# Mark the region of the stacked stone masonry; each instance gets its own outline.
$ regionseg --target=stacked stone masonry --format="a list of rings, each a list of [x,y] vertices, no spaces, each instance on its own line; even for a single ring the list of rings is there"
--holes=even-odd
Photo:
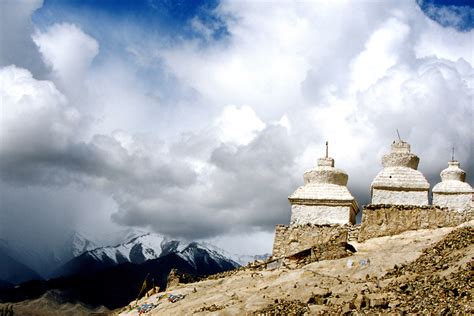
[[[358,225],[349,225],[347,226],[348,230],[348,242],[355,241],[357,241],[359,236],[360,230],[360,224],[356,224]]]
[[[277,258],[288,257],[309,249],[322,245],[337,245],[344,250],[348,240],[348,225],[312,225],[311,224],[298,226],[277,225],[275,235],[273,247],[273,258]]]
[[[464,222],[469,221],[474,219],[474,213],[472,209],[467,210],[464,212],[460,212],[437,206],[385,205],[387,204],[376,205],[373,204],[365,206],[364,210],[358,238],[359,243],[368,239],[378,237],[396,235],[408,230],[429,229],[451,226],[456,226]]]

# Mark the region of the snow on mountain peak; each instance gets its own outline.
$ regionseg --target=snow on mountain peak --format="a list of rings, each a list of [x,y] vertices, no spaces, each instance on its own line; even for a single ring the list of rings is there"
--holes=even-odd
[[[151,233],[145,233],[144,235],[134,236],[131,239],[125,238],[127,242],[112,246],[101,247],[88,252],[99,261],[105,260],[109,260],[115,263],[130,262],[137,263],[141,263],[148,260],[157,258],[162,254],[161,245],[164,238],[162,235]]]
[[[87,251],[93,250],[94,249],[98,247],[94,242],[88,239],[81,234],[77,232],[74,232],[66,242],[65,244],[65,248],[67,249],[69,248],[74,258],[75,257],[76,257]]]

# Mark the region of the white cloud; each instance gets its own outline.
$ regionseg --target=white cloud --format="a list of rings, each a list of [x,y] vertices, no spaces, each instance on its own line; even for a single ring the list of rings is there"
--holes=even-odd
[[[255,138],[256,134],[265,128],[265,123],[263,123],[253,110],[253,109],[248,106],[237,107],[232,105],[224,108],[222,114],[217,119],[215,124],[218,131],[218,136],[219,140],[225,143],[232,143],[238,145],[246,145]]]
[[[54,76],[58,81],[61,88],[67,91],[73,89],[82,88],[83,81],[86,73],[93,59],[99,52],[99,46],[96,40],[83,32],[80,28],[72,24],[63,23],[61,24],[55,24],[50,27],[44,32],[37,30],[33,37],[33,39],[43,57],[44,62],[51,67]]]
[[[15,153],[24,155],[35,155],[48,148],[60,150],[67,146],[70,138],[77,133],[77,129],[81,121],[81,116],[77,109],[68,105],[68,101],[51,81],[39,81],[33,78],[31,73],[27,70],[12,66],[0,68],[0,95],[2,100],[0,136],[1,137],[0,146],[3,155]]]
[[[405,44],[410,31],[409,26],[401,22],[395,18],[391,18],[378,29],[373,32],[365,46],[365,50],[360,53],[351,63],[353,89],[358,90],[365,90],[386,75],[388,70],[399,62],[403,56],[398,56],[406,52],[400,46]]]

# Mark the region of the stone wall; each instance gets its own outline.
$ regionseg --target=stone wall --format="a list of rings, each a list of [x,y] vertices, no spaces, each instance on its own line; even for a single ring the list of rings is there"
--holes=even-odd
[[[464,222],[474,219],[474,215],[472,210],[461,212],[451,210],[437,206],[406,206],[402,205],[372,204],[365,207],[363,213],[361,226],[358,241],[361,242],[371,238],[385,236],[396,235],[408,230],[429,229],[451,226],[456,226]]]
[[[334,245],[340,245],[344,248],[348,239],[348,226],[334,225],[309,225],[292,226],[284,225],[277,225],[276,228],[272,257],[275,258],[285,257],[293,255],[305,250],[321,245],[329,244]]]
[[[333,260],[343,258],[351,255],[352,253],[345,248],[345,243],[339,243],[334,240],[332,240],[327,243],[315,245],[312,247],[287,257],[281,259],[283,264],[287,267],[292,268],[298,268],[300,267],[316,261],[329,260]]]
[[[360,224],[355,224],[357,225],[348,225],[348,242],[355,241],[357,241],[359,236],[360,230]]]

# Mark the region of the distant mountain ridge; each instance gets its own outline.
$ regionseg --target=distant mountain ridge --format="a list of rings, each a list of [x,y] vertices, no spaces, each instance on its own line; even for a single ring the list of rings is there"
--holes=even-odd
[[[235,262],[206,248],[196,242],[191,242],[178,252],[172,251],[158,258],[148,260],[140,264],[131,263],[127,262],[106,267],[99,264],[99,268],[94,265],[98,262],[90,261],[82,263],[78,273],[45,281],[34,281],[26,282],[14,288],[0,289],[0,301],[13,302],[36,298],[51,290],[59,290],[66,301],[74,302],[78,301],[95,306],[103,305],[108,308],[113,309],[127,304],[137,296],[144,280],[148,276],[149,287],[153,283],[162,289],[166,288],[168,275],[172,268],[178,271],[194,275],[208,275],[233,269],[239,265]],[[176,249],[174,243],[172,249]]]
[[[151,233],[135,229],[127,229],[113,235],[108,236],[110,240],[124,240],[113,246],[102,246],[78,232],[73,232],[59,248],[41,251],[30,250],[18,241],[12,243],[6,240],[0,239],[0,249],[8,255],[9,268],[5,261],[0,267],[0,276],[4,276],[1,280],[16,284],[24,281],[36,279],[45,279],[76,274],[90,273],[106,269],[120,264],[127,263],[141,264],[149,260],[156,259],[174,253],[193,266],[195,258],[201,252],[205,252],[217,262],[230,263],[233,268],[258,259],[265,259],[267,255],[258,256],[232,254],[207,242],[191,242],[180,240],[173,240],[156,233]],[[11,273],[15,277],[8,277]],[[16,271],[12,267],[17,267]]]
[[[83,253],[94,249],[98,247],[94,242],[77,232],[73,232],[65,241],[61,246],[55,249],[51,249],[33,250],[16,240],[10,240],[0,239],[0,248],[3,253],[8,254],[9,262],[15,261],[18,265],[24,268],[15,270],[16,278],[6,278],[11,280],[16,279],[20,282],[33,279],[49,278],[55,270],[67,262]],[[0,275],[7,275],[7,272],[12,274],[12,270],[7,270],[6,263],[0,266]],[[21,272],[23,270],[23,276]]]
[[[105,305],[109,308],[114,308],[125,305],[137,295],[147,273],[154,283],[162,288],[166,286],[168,274],[172,268],[193,275],[207,275],[234,269],[259,257],[234,255],[206,242],[190,242],[179,240],[172,240],[156,233],[146,233],[128,232],[124,238],[125,242],[112,246],[97,247],[86,238],[79,234],[73,234],[65,243],[67,249],[61,249],[61,253],[73,256],[75,252],[80,254],[59,267],[53,274],[54,278],[46,281],[41,280],[25,282],[14,288],[10,286],[8,280],[0,290],[0,301],[19,301],[39,297],[49,290],[59,290],[67,301],[73,302],[78,301],[95,306]]]
[[[100,247],[83,253],[79,256],[74,258],[59,268],[53,275],[57,277],[78,274],[90,273],[103,270],[120,264],[127,263],[141,264],[149,260],[156,259],[174,253],[186,261],[192,266],[196,267],[195,259],[204,253],[213,259],[213,261],[222,266],[229,264],[235,268],[241,265],[231,258],[222,250],[209,244],[194,242],[189,243],[176,240],[170,240],[161,235],[153,233],[147,233],[143,235],[134,237],[126,242],[115,246]]]

